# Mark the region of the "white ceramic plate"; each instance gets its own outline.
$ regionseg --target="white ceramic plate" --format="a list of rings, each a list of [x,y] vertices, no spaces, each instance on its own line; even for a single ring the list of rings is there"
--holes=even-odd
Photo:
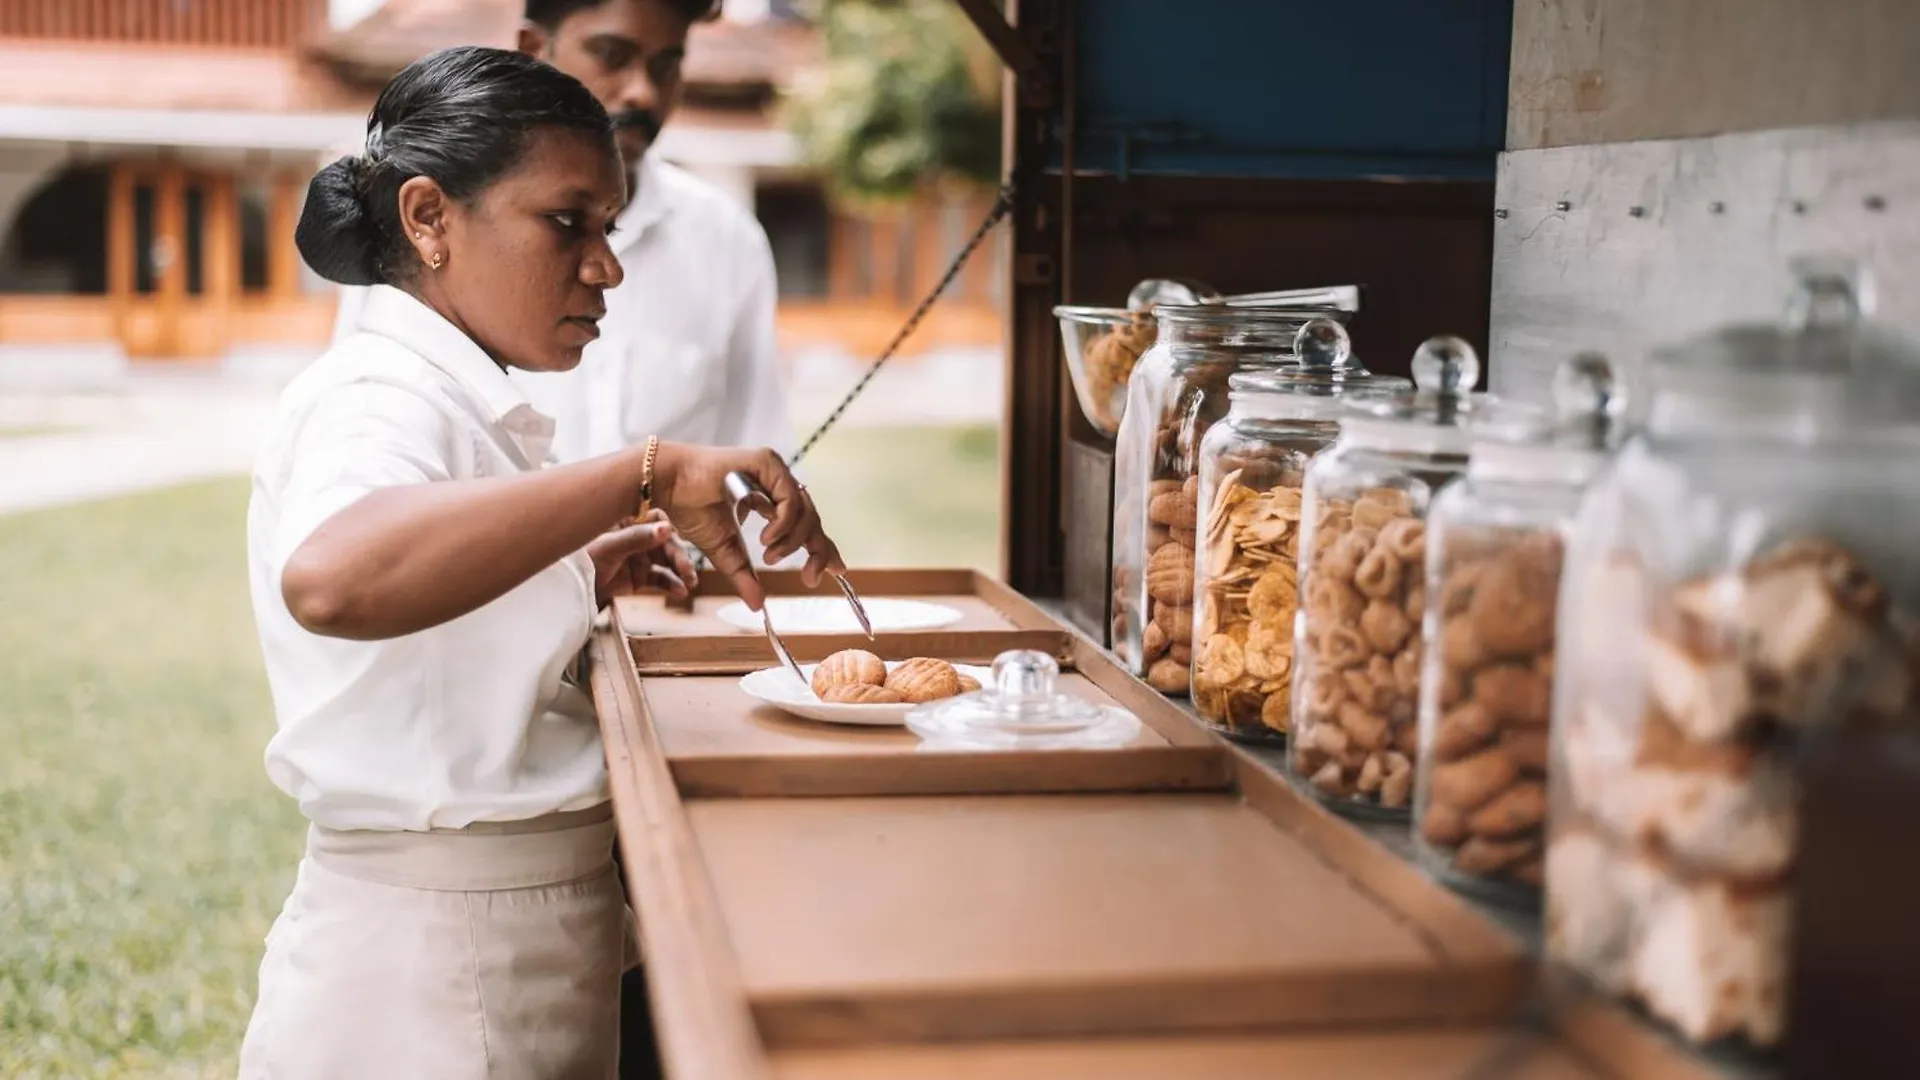
[[[769,598],[768,604],[775,630],[783,636],[798,634],[857,634],[863,632],[844,597],[834,596]],[[862,597],[862,603],[876,633],[930,630],[947,626],[962,619],[961,612],[949,606],[910,599]],[[756,634],[763,633],[762,619],[742,602],[733,600],[716,612],[719,618],[739,630]]]
[[[802,682],[784,667],[773,667],[750,673],[742,678],[741,687],[752,697],[803,718],[829,723],[874,726],[904,726],[906,715],[915,707],[912,703],[867,705],[836,704],[823,701],[814,694],[808,682]],[[992,671],[979,667],[955,664],[956,670],[981,682],[983,686],[991,683]],[[809,682],[817,665],[807,664],[800,667]],[[898,666],[898,662],[889,662],[889,671]]]

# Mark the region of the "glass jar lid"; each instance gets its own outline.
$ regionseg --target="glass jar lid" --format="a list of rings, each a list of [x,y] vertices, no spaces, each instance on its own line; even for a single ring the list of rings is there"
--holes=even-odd
[[[1685,422],[1706,420],[1786,434],[1857,429],[1861,425],[1912,425],[1920,411],[1920,342],[1872,321],[1873,291],[1869,275],[1852,259],[1804,256],[1789,262],[1792,284],[1783,316],[1778,322],[1733,324],[1651,352],[1650,374],[1654,395],[1649,425],[1662,430]]]
[[[1294,338],[1294,364],[1280,367],[1237,372],[1228,378],[1231,407],[1244,415],[1265,419],[1338,419],[1346,395],[1364,391],[1379,392],[1406,387],[1406,381],[1398,377],[1378,375],[1368,370],[1352,352],[1349,334],[1340,322],[1325,318],[1313,318],[1300,327]]]
[[[1469,473],[1480,479],[1527,482],[1556,482],[1583,487],[1601,468],[1619,441],[1626,398],[1609,361],[1599,353],[1587,352],[1571,357],[1556,368],[1552,387],[1553,421],[1545,426],[1523,423],[1486,423],[1474,428]]]
[[[906,726],[940,748],[954,748],[1124,745],[1137,737],[1141,724],[1130,712],[1111,705],[1102,705],[1056,690],[1060,670],[1056,660],[1041,651],[1021,650],[1001,654],[993,663],[993,686],[973,693],[917,706],[907,714]]]
[[[1315,319],[1341,320],[1349,313],[1322,307],[1238,306],[1222,304],[1195,304],[1191,305],[1161,305],[1153,310],[1159,329],[1172,342],[1215,346],[1231,349],[1254,349],[1290,352],[1296,334],[1303,325]]]
[[[1383,448],[1438,454],[1467,454],[1476,430],[1505,429],[1509,438],[1521,438],[1545,425],[1545,416],[1539,409],[1472,392],[1482,370],[1473,346],[1457,337],[1439,335],[1422,343],[1412,360],[1413,391],[1357,398],[1349,403],[1342,432],[1360,441]]]

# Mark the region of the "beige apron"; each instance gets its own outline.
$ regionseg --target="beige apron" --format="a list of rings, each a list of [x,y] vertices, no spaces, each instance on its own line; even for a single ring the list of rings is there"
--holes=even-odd
[[[294,889],[266,939],[257,1001],[241,1052],[240,1080],[478,1080],[482,1078],[609,1080],[617,1075],[620,975],[635,957],[630,921],[611,859],[614,835],[608,804],[526,821],[426,832],[336,831],[313,825]]]

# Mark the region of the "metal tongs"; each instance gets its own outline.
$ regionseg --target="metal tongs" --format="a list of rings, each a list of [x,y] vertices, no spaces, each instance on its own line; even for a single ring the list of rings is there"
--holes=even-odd
[[[774,509],[770,496],[749,476],[740,472],[731,472],[723,480],[729,498],[736,528],[742,527],[748,514],[756,512],[771,520]],[[807,680],[788,649],[775,630],[770,617],[770,605],[764,602],[761,611],[765,633],[777,657],[804,685]],[[856,592],[843,573],[836,571],[829,572],[848,602],[861,628],[870,641],[876,639],[870,619]]]

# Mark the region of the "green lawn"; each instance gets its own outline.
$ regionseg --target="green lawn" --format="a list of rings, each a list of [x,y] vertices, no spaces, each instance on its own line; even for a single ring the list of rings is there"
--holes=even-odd
[[[81,506],[0,518],[0,1074],[7,1079],[232,1077],[265,931],[290,885],[303,825],[292,805],[265,781],[259,759],[272,722],[247,603],[244,570],[245,482],[236,478]],[[971,429],[839,430],[805,466],[808,480],[851,564],[997,566],[999,495],[995,432]]]
[[[266,783],[259,756],[272,722],[246,598],[243,523],[246,482],[234,479],[75,507],[0,518],[0,685],[5,688],[5,756],[0,758],[0,1055],[10,1077],[228,1077],[248,1010],[262,937],[289,884],[301,841],[299,815]]]
[[[851,566],[960,566],[999,572],[1001,501],[998,430],[989,426],[940,428],[851,428],[832,431],[800,466],[827,526]]]

